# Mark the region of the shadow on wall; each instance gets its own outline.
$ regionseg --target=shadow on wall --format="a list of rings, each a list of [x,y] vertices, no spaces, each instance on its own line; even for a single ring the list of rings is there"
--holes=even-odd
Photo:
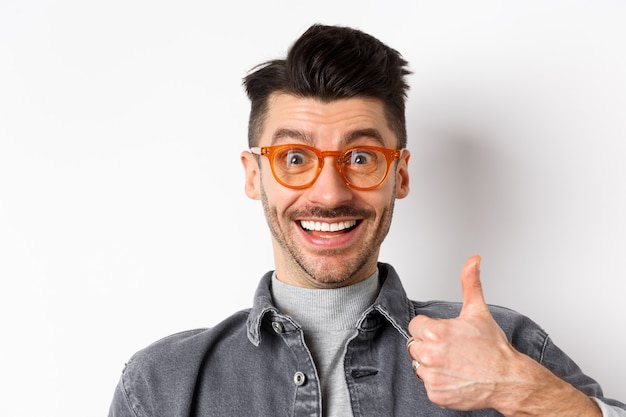
[[[507,251],[506,246],[517,239],[522,211],[517,190],[520,186],[519,168],[516,164],[515,156],[507,153],[497,142],[502,139],[502,134],[492,129],[427,127],[423,126],[415,129],[410,149],[412,153],[410,164],[411,182],[411,193],[408,199],[397,204],[395,224],[403,227],[394,229],[394,239],[411,244],[395,245],[401,247],[397,262],[405,263],[410,262],[423,264],[418,269],[427,274],[426,279],[417,277],[411,279],[419,282],[419,293],[429,293],[436,298],[449,298],[458,295],[458,274],[464,261],[474,253],[496,257],[498,251]],[[400,267],[406,271],[415,271],[415,265]]]

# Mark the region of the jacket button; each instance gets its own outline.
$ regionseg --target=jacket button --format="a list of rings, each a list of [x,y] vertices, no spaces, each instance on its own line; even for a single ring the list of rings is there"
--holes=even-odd
[[[294,374],[294,383],[298,386],[302,386],[306,381],[306,377],[304,373],[299,371]]]
[[[276,333],[280,334],[284,332],[284,327],[282,323],[277,321],[273,322],[272,323],[272,327],[273,329]]]

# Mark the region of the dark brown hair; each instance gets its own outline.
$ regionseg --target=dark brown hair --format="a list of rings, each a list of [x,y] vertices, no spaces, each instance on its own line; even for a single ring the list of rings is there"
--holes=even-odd
[[[380,99],[383,103],[387,119],[398,140],[398,148],[406,147],[405,99],[409,88],[405,78],[411,72],[407,69],[408,64],[397,51],[387,46],[374,37],[359,30],[346,27],[321,25],[317,24],[310,27],[289,49],[286,59],[271,60],[254,68],[252,72],[244,78],[244,86],[251,103],[248,131],[249,146],[257,146],[268,109],[268,100],[271,94],[278,92],[290,94],[301,97],[313,97],[324,101],[360,97]]]

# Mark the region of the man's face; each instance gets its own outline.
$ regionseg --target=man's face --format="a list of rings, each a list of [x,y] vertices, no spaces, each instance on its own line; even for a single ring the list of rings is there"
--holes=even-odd
[[[322,171],[313,185],[308,188],[297,190],[280,185],[273,176],[268,158],[261,156],[258,164],[255,156],[246,151],[241,154],[246,174],[246,192],[249,197],[261,200],[272,235],[276,271],[278,279],[289,284],[312,288],[332,288],[353,284],[370,276],[375,270],[381,243],[389,230],[395,198],[404,198],[408,193],[408,167],[409,152],[405,150],[397,163],[392,164],[387,179],[376,189],[365,191],[356,191],[347,186],[336,169],[331,156],[326,158]],[[326,151],[336,151],[363,145],[391,148],[397,148],[397,139],[386,120],[382,103],[376,99],[355,98],[326,102],[311,98],[302,98],[280,93],[270,98],[268,113],[258,147],[285,144],[304,144]],[[315,223],[330,224],[322,231],[312,227]]]

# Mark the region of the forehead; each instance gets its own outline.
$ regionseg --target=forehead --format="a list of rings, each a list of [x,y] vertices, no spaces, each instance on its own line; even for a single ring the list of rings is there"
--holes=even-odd
[[[283,93],[276,93],[271,96],[268,102],[268,109],[261,138],[262,145],[292,142],[296,139],[300,142],[307,142],[312,145],[319,146],[344,146],[363,137],[375,142],[380,146],[391,147],[395,146],[397,141],[385,115],[384,107],[381,100],[370,98],[353,98],[329,101],[322,101],[318,99],[309,97],[300,97]]]

